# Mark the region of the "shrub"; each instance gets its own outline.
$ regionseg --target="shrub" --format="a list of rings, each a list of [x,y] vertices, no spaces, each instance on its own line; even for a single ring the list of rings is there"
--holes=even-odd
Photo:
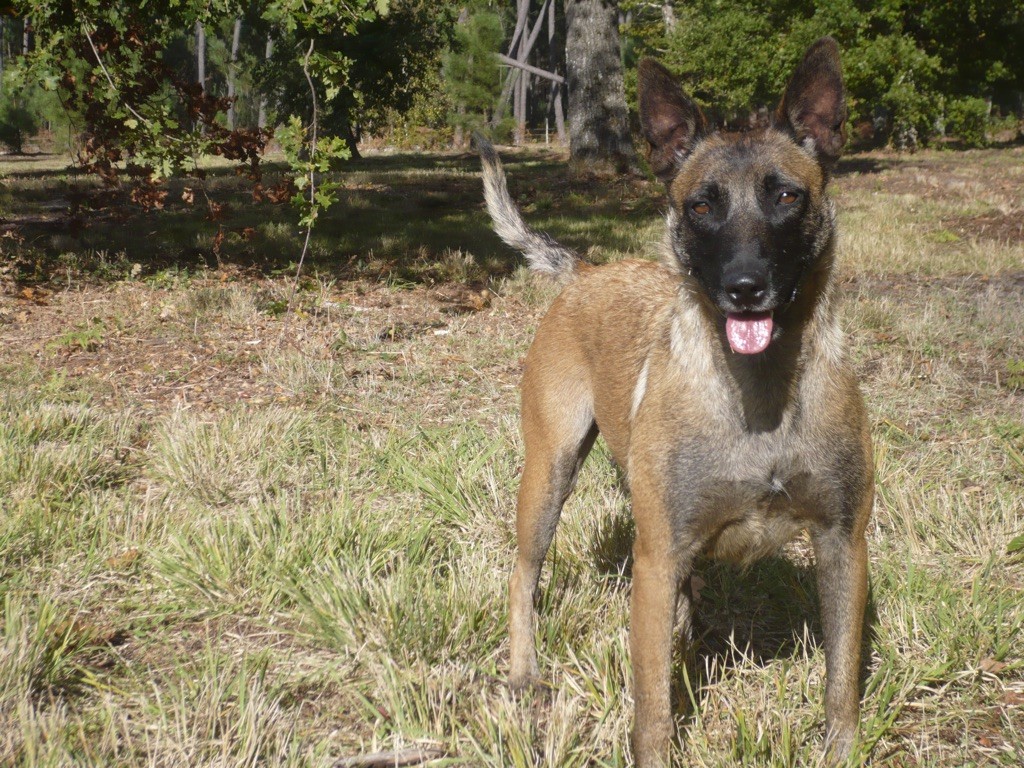
[[[985,99],[974,97],[963,98],[950,100],[946,106],[946,134],[956,136],[966,147],[983,147],[988,143],[987,128],[989,113],[989,104]]]
[[[0,141],[16,154],[22,153],[25,140],[39,132],[39,124],[35,114],[20,103],[17,99],[6,97],[0,103]]]

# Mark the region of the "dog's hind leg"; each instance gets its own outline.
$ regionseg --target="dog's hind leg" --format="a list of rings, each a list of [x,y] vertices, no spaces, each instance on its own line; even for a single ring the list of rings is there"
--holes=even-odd
[[[509,683],[514,688],[524,687],[539,678],[534,635],[534,598],[542,566],[555,532],[563,505],[574,487],[579,470],[597,436],[591,405],[583,399],[570,400],[554,404],[542,397],[530,398],[524,394],[523,411],[523,428],[526,456],[518,498],[516,519],[518,554],[509,589],[510,657]]]

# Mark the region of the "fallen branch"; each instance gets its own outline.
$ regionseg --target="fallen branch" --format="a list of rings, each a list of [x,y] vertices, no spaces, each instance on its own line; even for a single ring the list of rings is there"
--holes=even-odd
[[[559,75],[511,58],[503,54],[496,54],[499,60],[507,65],[521,69],[541,77],[546,78],[560,84],[565,82],[565,78]]]
[[[404,750],[381,752],[370,754],[343,758],[335,762],[331,768],[399,768],[403,766],[413,766],[444,757],[445,751],[435,748],[422,748],[418,747]]]

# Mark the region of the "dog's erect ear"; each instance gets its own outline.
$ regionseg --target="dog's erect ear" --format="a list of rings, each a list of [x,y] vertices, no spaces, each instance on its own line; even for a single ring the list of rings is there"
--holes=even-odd
[[[676,80],[669,71],[653,59],[646,58],[639,63],[638,74],[639,111],[642,129],[649,146],[648,160],[653,172],[660,180],[668,182],[674,177],[682,160],[690,153],[697,142],[706,133],[706,121],[699,107],[684,93]]]
[[[847,111],[837,43],[832,37],[825,37],[812,44],[791,78],[773,121],[776,126],[789,131],[799,143],[811,147],[824,167],[828,170],[839,157],[846,139],[845,127]]]

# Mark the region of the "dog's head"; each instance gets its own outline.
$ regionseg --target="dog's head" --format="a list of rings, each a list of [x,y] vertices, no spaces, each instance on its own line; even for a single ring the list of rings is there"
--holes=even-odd
[[[734,136],[711,131],[703,114],[664,67],[649,58],[641,62],[639,72],[640,121],[650,148],[648,158],[654,173],[668,185],[670,239],[673,255],[685,273],[690,273],[724,317],[726,335],[734,352],[750,354],[761,353],[781,330],[777,317],[795,300],[802,282],[830,246],[834,226],[832,208],[825,195],[826,182],[845,141],[846,108],[837,43],[825,37],[810,47],[793,75],[768,128]]]

